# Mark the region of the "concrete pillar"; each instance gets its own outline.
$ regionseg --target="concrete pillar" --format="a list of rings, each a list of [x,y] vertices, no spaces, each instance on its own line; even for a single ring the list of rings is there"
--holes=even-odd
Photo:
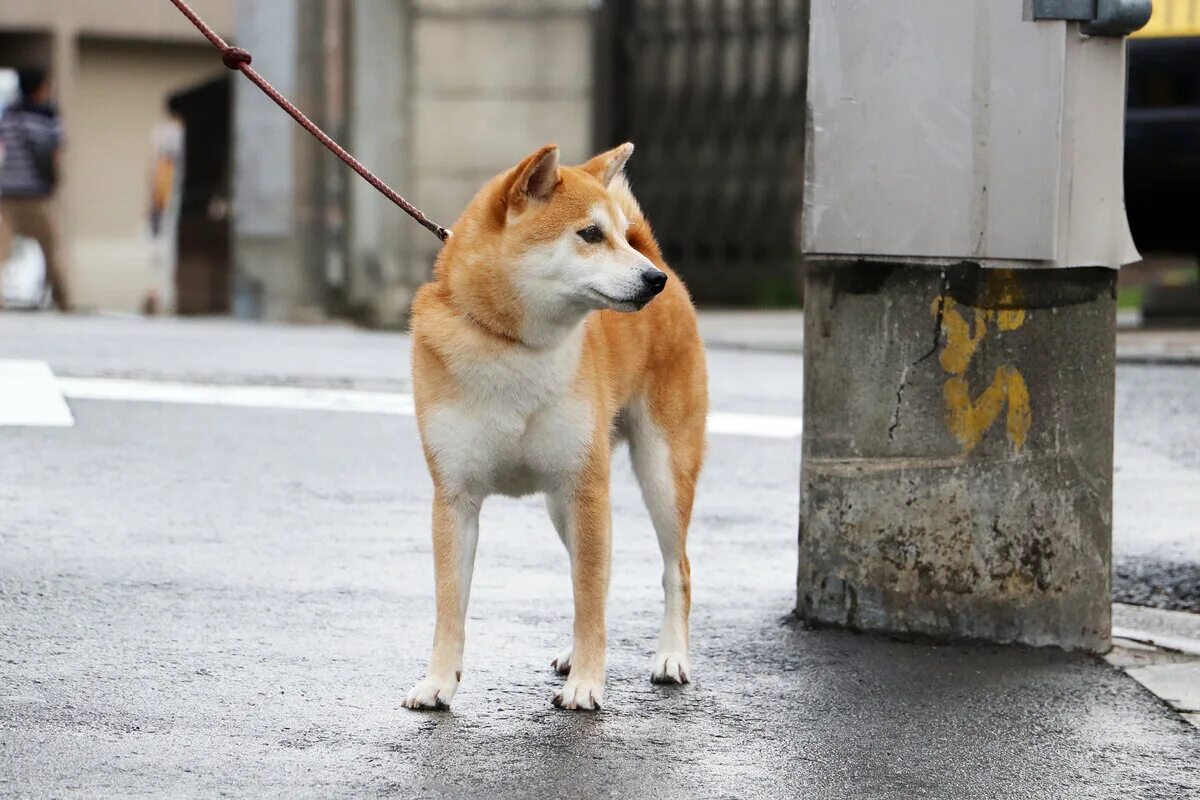
[[[256,66],[330,134],[340,134],[350,152],[439,223],[451,224],[483,182],[545,143],[556,140],[569,161],[591,156],[591,11],[587,0],[540,0],[536,3],[513,3],[506,0],[347,0],[345,14],[317,0],[238,0],[237,40],[254,54]],[[414,291],[428,279],[441,243],[337,162],[251,86],[239,82],[235,102],[235,315],[290,319],[345,313],[374,326],[403,327]],[[321,37],[345,54],[346,126],[339,131],[340,103],[325,94]],[[343,19],[348,23],[342,38],[330,29]],[[345,197],[345,247],[339,238]]]
[[[233,222],[234,280],[233,315],[256,319],[303,320],[319,318],[325,315],[324,176],[325,149],[249,82],[240,78],[234,81],[234,189]],[[236,9],[236,42],[254,54],[254,66],[318,124],[322,124],[322,10],[317,0],[239,0]]]
[[[804,432],[801,501],[799,614],[808,621],[871,630],[1104,650],[1109,637],[1115,315],[1115,270],[987,270],[971,264],[948,266],[867,262],[852,266],[810,265],[806,286]]]
[[[396,190],[419,204],[423,199],[412,196],[411,142],[413,81],[411,3],[388,0],[352,0],[348,57],[351,75],[349,105],[351,151]],[[415,236],[429,236],[372,187],[352,174],[349,188],[349,208],[347,300],[352,314],[375,326],[400,327],[406,323],[408,307],[419,281],[410,280],[403,262]],[[453,220],[438,220],[448,226]]]
[[[1121,39],[1084,36],[1077,22],[1034,19],[1021,0],[913,1],[899,5],[853,0],[812,0],[809,78],[810,120],[803,231],[810,272],[806,278],[805,381],[798,613],[806,621],[894,633],[1103,650],[1109,646],[1116,267],[1136,258],[1124,216],[1121,191],[1124,49]]]
[[[365,15],[355,22],[355,36],[383,53],[356,55],[362,68],[356,69],[354,94],[363,97],[354,124],[362,136],[384,136],[376,148],[393,148],[379,160],[398,177],[396,189],[439,223],[451,225],[483,183],[547,142],[558,142],[566,162],[579,162],[592,155],[592,11],[587,0],[540,0],[531,3],[506,0],[357,0],[354,11]],[[441,242],[385,202],[376,201],[377,222],[363,221],[358,215],[369,206],[356,205],[355,224],[379,224],[378,245],[369,245],[365,236],[355,235],[360,275],[378,267],[378,287],[368,298],[371,317],[381,325],[403,324],[414,292],[429,279]],[[372,30],[361,30],[361,19],[373,20]]]

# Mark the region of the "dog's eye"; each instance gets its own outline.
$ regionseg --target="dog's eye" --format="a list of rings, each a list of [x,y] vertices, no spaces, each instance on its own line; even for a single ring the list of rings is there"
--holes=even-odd
[[[590,244],[596,244],[604,241],[604,235],[601,229],[595,225],[591,225],[577,232],[580,237],[586,242]]]

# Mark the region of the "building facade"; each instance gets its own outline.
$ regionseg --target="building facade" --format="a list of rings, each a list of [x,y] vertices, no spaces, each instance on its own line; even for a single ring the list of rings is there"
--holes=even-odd
[[[269,74],[280,79],[331,134],[436,221],[449,226],[481,183],[547,142],[558,142],[568,163],[631,138],[640,149],[629,169],[641,201],[658,227],[665,251],[700,300],[712,304],[786,305],[797,300],[797,222],[802,175],[808,0],[714,0],[704,3],[667,0],[246,0],[238,4],[238,40],[258,57],[271,52]],[[237,105],[236,262],[235,311],[247,317],[294,318],[346,315],[384,326],[402,325],[415,288],[428,278],[439,243],[309,140],[250,86],[239,84]]]
[[[146,228],[153,129],[164,119],[166,97],[221,75],[224,69],[212,49],[170,3],[145,0],[106,0],[100,3],[71,0],[5,0],[0,5],[0,69],[33,66],[51,69],[69,140],[64,152],[58,196],[66,268],[76,304],[83,308],[135,311],[159,282],[153,260],[153,246]],[[196,0],[195,7],[223,34],[233,31],[233,0]]]
[[[807,0],[375,0],[193,0],[193,5],[222,35],[252,53],[255,67],[348,150],[436,221],[449,227],[481,183],[547,142],[557,142],[568,164],[631,138],[639,147],[630,174],[668,255],[700,300],[712,304],[782,304],[795,300],[795,229],[801,178]],[[0,68],[34,62],[53,65],[69,135],[61,199],[73,293],[83,307],[133,311],[160,281],[146,228],[151,131],[163,118],[166,97],[184,98],[187,151],[172,304],[180,313],[231,313],[242,318],[298,321],[345,318],[385,327],[403,327],[414,291],[428,278],[440,243],[327,152],[246,80],[223,69],[217,55],[167,0],[5,0],[0,7]]]
[[[365,164],[439,223],[449,226],[482,182],[548,141],[558,142],[567,161],[584,159],[592,144],[592,11],[585,0],[242,0],[237,6],[237,37],[269,78]],[[349,316],[373,325],[402,326],[414,291],[428,277],[440,243],[330,155],[248,83],[236,83],[234,204],[235,262],[234,313],[250,318],[291,319]]]

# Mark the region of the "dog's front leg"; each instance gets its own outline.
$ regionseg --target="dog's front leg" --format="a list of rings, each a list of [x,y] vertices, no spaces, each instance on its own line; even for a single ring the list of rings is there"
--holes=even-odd
[[[568,521],[574,602],[573,648],[569,676],[563,688],[554,698],[554,705],[566,709],[599,710],[603,699],[606,653],[605,610],[609,580],[611,555],[611,512],[609,498],[608,471],[587,470],[593,477],[584,479],[571,495],[568,507]]]
[[[436,622],[433,650],[426,677],[408,693],[405,705],[409,708],[447,709],[461,679],[466,616],[478,536],[478,522],[481,499],[450,495],[439,489],[435,493],[433,512],[433,547],[436,595]]]

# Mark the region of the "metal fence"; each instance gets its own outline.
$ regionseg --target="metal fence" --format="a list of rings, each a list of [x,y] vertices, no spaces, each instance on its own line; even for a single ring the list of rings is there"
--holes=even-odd
[[[799,247],[798,240],[804,142],[808,0],[607,0],[601,7],[598,31],[597,137],[602,147],[629,139],[639,148],[628,169],[634,190],[651,221],[668,260],[684,277],[698,302],[731,305],[784,305],[798,300]]]

